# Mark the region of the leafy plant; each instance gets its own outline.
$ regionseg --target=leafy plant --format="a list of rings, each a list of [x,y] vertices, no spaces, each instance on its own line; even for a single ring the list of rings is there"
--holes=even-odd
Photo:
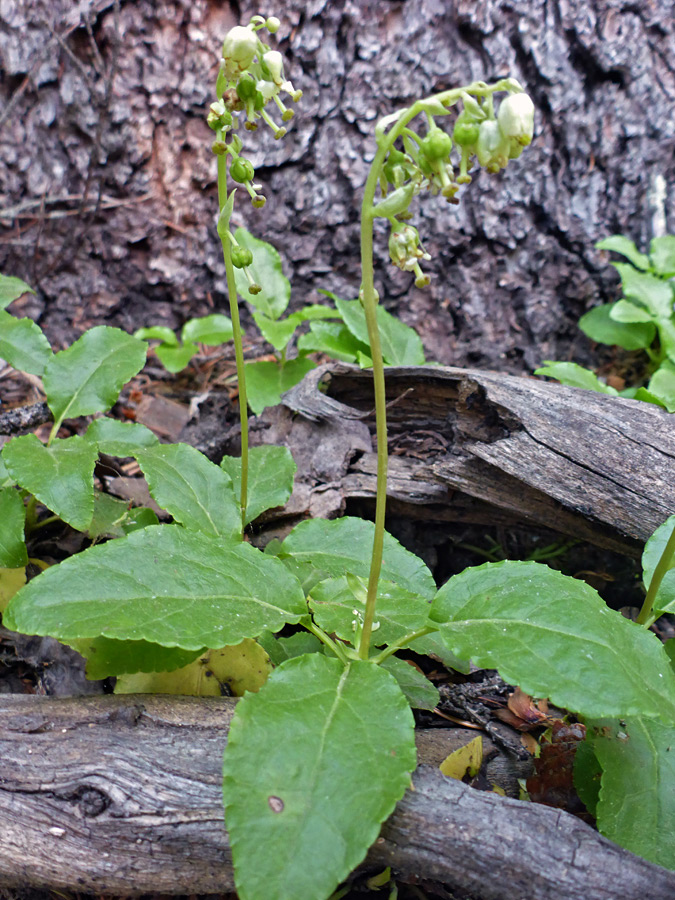
[[[616,252],[629,261],[613,264],[622,279],[623,297],[616,302],[594,308],[580,318],[579,327],[594,341],[631,350],[644,350],[649,360],[647,367],[648,379],[646,385],[632,386],[620,391],[602,381],[590,370],[573,363],[547,361],[534,374],[550,376],[564,384],[654,403],[675,413],[675,281],[675,234],[656,237],[651,241],[649,255],[642,254],[631,240],[621,235],[614,235],[595,244],[598,249]]]
[[[263,251],[229,229],[235,194],[227,190],[228,175],[246,190],[256,208],[265,202],[235,125],[241,117],[250,132],[262,121],[280,138],[285,131],[264,108],[273,100],[285,123],[292,117],[279,92],[301,98],[284,76],[282,56],[259,40],[260,30],[277,31],[278,19],[258,17],[228,33],[208,123],[215,129],[220,213],[217,229],[222,241],[241,398],[242,455],[217,465],[186,444],[161,445],[138,427],[99,417],[81,438],[56,437],[65,416],[91,415],[110,408],[122,384],[142,365],[146,345],[113,329],[94,329],[61,354],[44,351],[44,385],[56,422],[46,446],[33,435],[11,439],[2,452],[0,560],[18,569],[27,558],[22,539],[27,494],[30,524],[36,525],[35,498],[77,528],[90,528],[96,512],[91,472],[98,451],[137,458],[154,498],[174,518],[172,523],[144,524],[49,568],[14,594],[4,615],[6,626],[28,633],[49,634],[80,649],[96,677],[176,672],[171,689],[193,692],[211,677],[221,684],[231,680],[219,650],[238,646],[238,660],[262,648],[276,667],[257,693],[247,693],[237,705],[224,758],[223,802],[241,900],[323,899],[360,862],[409,783],[415,764],[414,723],[409,706],[433,707],[435,690],[394,654],[401,649],[442,652],[451,665],[470,658],[534,695],[544,696],[598,724],[585,754],[604,770],[597,811],[602,827],[651,859],[672,859],[673,833],[657,792],[673,784],[666,752],[675,726],[675,674],[666,648],[646,626],[671,606],[675,518],[659,529],[645,551],[646,603],[636,624],[607,608],[592,587],[534,562],[490,562],[455,575],[438,591],[428,568],[384,530],[387,465],[387,432],[384,381],[384,355],[409,352],[380,312],[373,282],[373,221],[379,216],[390,222],[389,256],[422,286],[429,281],[420,266],[427,257],[407,211],[414,196],[429,191],[456,203],[459,185],[469,183],[472,161],[495,174],[530,143],[533,132],[533,103],[513,79],[444,91],[385,118],[376,126],[376,152],[365,187],[362,211],[362,285],[358,301],[335,301],[348,333],[367,348],[373,369],[378,447],[377,509],[374,523],[354,518],[304,521],[263,553],[244,540],[246,526],[263,510],[285,501],[292,487],[294,463],[284,447],[248,449],[247,380],[237,305],[237,269],[257,296],[267,297],[264,328],[280,323],[285,297],[263,287]],[[637,757],[655,774],[640,783],[641,829],[638,840],[612,805]],[[615,720],[625,721],[635,737],[629,757],[623,753]],[[329,338],[312,318],[306,343]],[[458,111],[451,136],[435,120]],[[290,638],[278,634],[290,624],[299,631]],[[126,680],[126,689],[136,689],[145,679]],[[113,535],[119,519],[108,517],[106,526]],[[495,93],[507,93],[495,111]],[[422,134],[411,126],[420,116]]]

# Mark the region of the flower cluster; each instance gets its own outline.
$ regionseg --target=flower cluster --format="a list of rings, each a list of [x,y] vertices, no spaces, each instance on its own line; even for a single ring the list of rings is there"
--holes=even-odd
[[[471,183],[470,168],[475,161],[489,173],[495,173],[506,167],[509,161],[518,157],[532,141],[534,125],[534,103],[515,80],[509,79],[491,88],[480,82],[472,86],[477,97],[465,90],[448,97],[441,95],[421,107],[427,118],[426,132],[422,135],[407,127],[396,129],[404,149],[397,149],[389,139],[389,151],[382,167],[380,182],[383,199],[373,208],[374,215],[387,218],[391,226],[389,249],[392,262],[401,269],[415,273],[417,287],[429,284],[429,278],[422,273],[419,262],[430,258],[420,245],[417,230],[401,222],[411,217],[408,208],[413,197],[424,190],[439,193],[451,203],[458,203],[457,193],[461,185]],[[434,115],[448,115],[449,108],[460,102],[462,106],[457,116],[451,135],[435,123]],[[495,114],[493,93],[498,89],[509,91]],[[378,143],[389,138],[384,129],[378,135]],[[454,164],[452,157],[453,147],[456,155]]]

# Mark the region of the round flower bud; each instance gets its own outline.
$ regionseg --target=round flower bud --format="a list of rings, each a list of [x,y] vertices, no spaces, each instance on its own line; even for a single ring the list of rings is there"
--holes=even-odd
[[[479,123],[471,117],[467,116],[462,112],[458,117],[455,124],[453,132],[453,138],[456,144],[462,147],[473,146],[477,143],[479,132]]]
[[[452,146],[452,141],[449,135],[443,130],[439,128],[432,128],[421,142],[420,148],[421,152],[431,161],[445,159],[450,153]]]
[[[239,246],[232,247],[231,256],[233,265],[237,268],[244,268],[251,265],[253,258],[253,254],[249,249]]]
[[[245,102],[254,98],[257,89],[255,80],[250,74],[244,74],[239,80],[236,87],[237,94],[240,99]]]
[[[227,34],[224,40],[222,53],[225,65],[225,71],[229,80],[236,80],[252,63],[258,47],[258,40],[253,30],[249,27],[234,26]]]
[[[265,26],[269,32],[273,34],[277,32],[281,24],[280,20],[276,16],[271,16],[266,19]]]
[[[530,145],[533,136],[534,120],[534,104],[530,97],[525,93],[510,94],[503,100],[499,108],[497,120],[500,128],[505,137],[514,139],[524,146]]]
[[[250,161],[241,157],[239,157],[233,161],[230,168],[230,175],[233,180],[238,183],[243,183],[251,181],[253,179],[255,172],[253,165]]]

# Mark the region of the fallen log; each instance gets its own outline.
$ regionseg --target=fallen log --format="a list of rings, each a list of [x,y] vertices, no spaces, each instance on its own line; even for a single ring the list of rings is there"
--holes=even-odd
[[[132,896],[144,893],[189,894],[231,891],[234,877],[222,812],[221,785],[222,753],[235,700],[129,696],[70,699],[7,695],[0,699],[0,759],[0,885]],[[436,768],[422,766],[368,855],[364,868],[390,866],[402,881],[432,881],[483,900],[583,900],[609,900],[619,895],[625,900],[668,900],[675,895],[675,874],[644,861],[598,835],[588,826],[564,812],[479,791],[442,776]],[[454,731],[419,732],[420,761],[437,764],[458,742]]]
[[[635,556],[654,529],[675,512],[675,417],[657,406],[526,378],[474,370],[425,366],[386,369],[390,455],[389,510],[429,521],[525,522]],[[285,439],[299,462],[299,482],[310,486],[310,492],[330,487],[346,498],[374,498],[376,461],[367,427],[373,420],[372,373],[345,364],[335,363],[315,369],[301,383],[283,396],[285,406],[297,416],[287,427]],[[354,449],[348,462],[329,482],[319,460],[326,457],[324,442],[334,446],[342,432],[344,447]]]

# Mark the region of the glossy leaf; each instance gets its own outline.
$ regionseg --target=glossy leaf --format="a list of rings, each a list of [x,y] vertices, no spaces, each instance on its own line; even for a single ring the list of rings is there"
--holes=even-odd
[[[639,252],[634,242],[622,235],[613,235],[596,243],[596,248],[602,250],[617,252],[626,258],[635,266],[640,269],[645,270],[650,267],[650,260],[646,255]]]
[[[93,547],[49,569],[30,582],[11,603],[5,625],[23,633],[49,635],[65,641],[102,636],[122,640],[141,640],[184,649],[218,648],[239,643],[246,637],[254,637],[266,630],[279,631],[285,623],[297,623],[307,610],[299,583],[276,558],[266,556],[249,545],[201,535],[173,525],[160,525],[133,532],[128,537]]]
[[[615,304],[611,303],[595,307],[580,318],[579,327],[591,340],[609,345],[616,345],[628,350],[644,349],[650,347],[656,337],[656,330],[653,323],[643,324],[636,323],[629,325],[615,320],[610,314]]]
[[[28,560],[24,534],[25,516],[25,507],[22,497],[14,487],[8,487],[0,490],[0,568],[11,569],[27,566]]]
[[[284,540],[281,552],[300,563],[308,563],[327,577],[339,577],[346,573],[368,578],[374,532],[373,522],[351,517],[344,517],[333,521],[316,519],[301,522]],[[381,579],[392,582],[404,589],[428,599],[434,597],[435,585],[431,574],[420,558],[405,549],[389,534],[385,533]]]
[[[345,668],[337,660],[315,654],[289,660],[274,671],[260,693],[248,695],[239,702],[230,728],[224,763],[224,793],[226,824],[230,838],[238,896],[244,900],[324,900],[364,858],[379,829],[409,785],[415,762],[414,726],[412,714],[392,675],[368,662],[355,662]]]
[[[86,439],[97,445],[99,452],[118,457],[129,457],[134,455],[137,450],[158,444],[158,439],[152,431],[140,423],[124,422],[108,417],[101,417],[91,422],[84,435]]]
[[[145,507],[132,507],[130,503],[96,491],[94,497],[94,511],[92,519],[87,531],[88,536],[93,539],[98,539],[103,537],[118,538],[144,527],[158,524],[158,518],[154,511]]]
[[[176,347],[180,344],[176,335],[172,329],[165,326],[152,326],[138,329],[133,333],[135,338],[146,340],[159,340],[167,345],[171,347]]]
[[[278,405],[281,401],[281,395],[301,381],[304,376],[311,370],[316,367],[316,363],[306,358],[295,358],[282,364],[270,361],[263,361],[248,363],[244,366],[247,390],[248,405],[256,415],[260,414],[266,407]]]
[[[95,680],[126,674],[164,672],[183,667],[196,658],[205,649],[193,650],[186,650],[174,647],[167,647],[141,640],[116,640],[103,637],[68,641],[70,645],[86,658],[86,674],[89,679]]]
[[[666,868],[675,869],[675,724],[657,721],[643,716],[633,716],[619,722],[604,720],[594,723],[600,732],[593,741],[593,748],[602,769],[600,794],[596,809],[597,825],[602,834],[634,853]]]
[[[41,376],[52,354],[50,344],[37,323],[28,318],[16,318],[0,309],[0,357],[15,369]]]
[[[673,291],[670,284],[657,277],[647,273],[639,272],[632,266],[620,263],[614,264],[621,277],[624,294],[627,298],[636,300],[649,311],[656,318],[669,318],[673,311]]]
[[[579,797],[591,814],[595,817],[599,795],[602,770],[593,747],[592,735],[587,734],[586,739],[579,744],[574,755],[573,783]]]
[[[600,381],[593,372],[572,362],[559,362],[546,360],[540,368],[536,369],[534,374],[554,378],[568,386],[595,391],[616,396],[619,392]]]
[[[439,691],[415,666],[407,661],[391,655],[381,664],[384,669],[393,675],[411,708],[433,711],[440,701]]]
[[[537,563],[508,561],[471,568],[453,577],[438,591],[429,617],[436,622],[445,641],[456,655],[470,657],[479,666],[498,669],[502,678],[532,696],[549,697],[556,705],[590,716],[642,714],[657,717],[675,716],[675,679],[659,638],[608,608],[591,586]]]
[[[377,319],[383,357],[386,365],[424,365],[425,359],[421,340],[414,330],[386,311],[382,305],[377,306]],[[364,310],[359,300],[347,301],[336,298],[336,305],[347,327],[354,336],[368,347],[370,346]]]
[[[91,522],[94,507],[93,470],[98,454],[97,448],[80,435],[54,441],[48,448],[33,433],[13,438],[3,449],[3,459],[8,470],[17,483],[34,495],[44,505],[76,530],[85,531]]]
[[[55,354],[46,366],[43,379],[48,403],[56,421],[107,410],[115,403],[121,389],[144,366],[147,349],[146,343],[116,328],[98,326],[89,330],[67,349]]]
[[[181,331],[181,336],[184,342],[195,342],[204,344],[208,346],[218,346],[231,340],[233,336],[232,322],[228,317],[222,314],[212,314],[207,316],[190,319],[183,327]]]
[[[462,659],[458,657],[450,651],[438,632],[434,632],[418,638],[406,645],[406,648],[422,656],[428,656],[441,662],[444,667],[469,675],[471,668],[469,659]]]
[[[35,291],[27,284],[18,277],[1,275],[0,273],[0,309],[4,309],[11,303],[26,293],[35,294]]]
[[[9,487],[15,485],[15,481],[11,477],[7,469],[0,450],[0,489],[2,488]]]
[[[656,272],[663,278],[672,278],[675,274],[675,235],[671,234],[653,238],[651,242],[650,247],[650,260]]]
[[[140,451],[135,454],[146,478],[151,494],[157,503],[188,529],[207,535],[233,537],[241,534],[241,512],[229,476],[219,467],[190,445],[179,443],[153,446]]]
[[[249,449],[248,490],[246,515],[245,519],[247,524],[254,520],[265,510],[284,505],[292,494],[294,477],[297,468],[291,453],[285,446],[264,445]],[[220,466],[231,479],[235,496],[239,499],[241,487],[241,458],[225,456],[221,461]]]
[[[240,296],[258,310],[271,319],[278,319],[288,306],[291,290],[290,283],[283,273],[280,254],[272,245],[256,238],[243,228],[238,228],[234,236],[239,245],[253,252],[253,262],[248,268],[253,279],[262,289],[260,293],[253,295],[248,291],[249,283],[243,270],[234,268],[237,291]]]

